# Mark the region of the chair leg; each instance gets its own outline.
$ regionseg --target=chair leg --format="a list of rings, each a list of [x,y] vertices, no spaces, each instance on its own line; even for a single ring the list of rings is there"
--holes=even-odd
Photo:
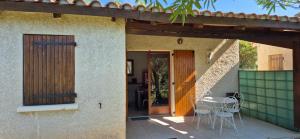
[[[200,115],[196,115],[198,116],[197,127],[197,129],[199,129],[200,121]]]
[[[192,122],[193,122],[195,118],[196,114],[196,113],[195,111],[193,117]]]
[[[220,127],[219,135],[221,136],[222,134],[222,130],[223,126],[222,128],[223,124],[223,118],[220,118],[221,122],[219,123],[221,124]]]
[[[214,129],[216,120],[216,115],[214,114],[213,124],[212,125],[212,129]]]
[[[213,122],[212,119],[211,114],[207,115],[209,116],[209,123],[212,127]]]
[[[235,122],[234,117],[232,117],[232,122],[234,129],[236,133],[237,135],[238,133],[237,128]]]
[[[243,126],[244,124],[242,120],[240,112],[238,113],[239,115],[240,122]]]

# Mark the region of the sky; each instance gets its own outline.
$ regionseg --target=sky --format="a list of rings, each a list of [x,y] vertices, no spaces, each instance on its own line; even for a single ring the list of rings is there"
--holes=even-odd
[[[211,8],[207,10],[213,11],[232,12],[239,13],[241,12],[249,14],[251,13],[262,14],[266,14],[269,12],[261,7],[256,4],[255,0],[217,0],[217,2],[215,4],[215,9]],[[278,7],[275,12],[276,13],[271,13],[271,15],[278,15],[283,16],[285,15],[290,16],[294,16],[295,14],[300,12],[300,9],[288,8],[285,10]],[[118,0],[122,3],[126,3],[135,4],[135,0]],[[105,4],[110,1],[108,0],[101,0],[102,5],[103,4]],[[173,1],[170,1],[169,4]],[[207,9],[202,9],[205,10]]]

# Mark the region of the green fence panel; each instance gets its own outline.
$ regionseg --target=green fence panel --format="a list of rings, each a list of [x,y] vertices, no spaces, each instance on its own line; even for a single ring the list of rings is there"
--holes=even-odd
[[[292,71],[288,71],[286,72],[287,76],[287,80],[289,81],[293,81],[293,72]]]
[[[293,95],[294,92],[292,91],[287,91],[288,99],[289,101],[293,101],[294,100]]]
[[[289,109],[289,106],[287,101],[285,100],[277,99],[277,107],[288,109]]]
[[[247,74],[247,79],[256,79],[256,72],[254,71],[248,71]]]
[[[275,80],[286,80],[286,72],[282,71],[277,72],[274,73],[275,75],[274,74]]]
[[[287,89],[289,90],[293,90],[293,82],[289,81],[287,81]]]
[[[281,99],[287,100],[288,98],[288,94],[287,90],[276,90],[276,98]]]
[[[258,119],[266,121],[267,117],[265,113],[263,113],[259,112],[257,116]]]
[[[265,88],[257,88],[256,91],[257,94],[255,95],[260,96],[265,96],[266,95],[265,92],[266,91]]]
[[[265,72],[265,79],[268,80],[275,80],[275,77],[273,76],[275,76],[274,73],[275,72]]]
[[[274,97],[276,97],[276,93],[275,89],[266,89],[266,97],[276,98]]]
[[[276,81],[275,84],[275,88],[281,90],[287,90],[287,83],[286,82],[288,81]]]
[[[265,75],[264,72],[256,72],[256,79],[264,80],[265,79]]]
[[[248,81],[247,79],[247,85],[250,87],[256,87],[256,80],[249,79]]]
[[[266,80],[266,86],[265,84],[266,88],[275,89],[276,88],[275,83],[275,81],[273,80]]]
[[[256,88],[252,86],[250,87],[248,87],[247,93],[251,95],[256,95]]]
[[[257,106],[258,110],[258,112],[265,114],[267,112],[266,105],[262,104],[258,104]]]
[[[257,96],[257,103],[260,104],[266,104],[266,98],[262,96]]]
[[[247,71],[239,71],[239,76],[240,80],[242,78],[246,79],[244,78],[247,78]]]
[[[293,130],[299,130],[294,128],[294,124],[293,91],[293,71],[247,71],[241,70],[239,73],[239,90],[243,98],[241,101],[241,112],[245,115],[275,124],[279,126]]]

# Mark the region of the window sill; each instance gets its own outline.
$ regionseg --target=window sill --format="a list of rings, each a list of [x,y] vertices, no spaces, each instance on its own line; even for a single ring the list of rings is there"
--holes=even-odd
[[[47,105],[31,106],[21,106],[17,108],[17,112],[19,113],[34,112],[52,111],[63,111],[68,110],[66,111],[73,110],[78,110],[79,107],[77,103],[73,103],[75,104],[63,104],[51,105]]]

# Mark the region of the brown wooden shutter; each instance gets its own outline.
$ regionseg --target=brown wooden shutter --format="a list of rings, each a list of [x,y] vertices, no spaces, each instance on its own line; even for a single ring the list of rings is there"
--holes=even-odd
[[[74,36],[50,35],[24,35],[24,81],[23,104],[26,105],[36,105],[57,104],[61,104],[74,103],[76,95],[74,91],[75,89],[75,49]]]
[[[284,70],[284,64],[283,66],[284,62],[284,58],[282,54],[279,54],[275,55],[270,55],[269,58],[269,70]]]

